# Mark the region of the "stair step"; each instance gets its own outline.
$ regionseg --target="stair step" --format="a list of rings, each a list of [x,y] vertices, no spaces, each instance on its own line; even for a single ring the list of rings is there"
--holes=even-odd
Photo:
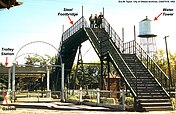
[[[153,77],[143,76],[137,76],[138,81],[139,80],[144,80],[149,79],[154,81],[154,78]],[[135,79],[136,79],[136,78],[132,78]],[[134,74],[135,74],[135,73],[134,72]]]
[[[147,98],[145,99],[151,98],[155,99],[156,98],[167,98],[167,95],[138,95],[138,98]]]
[[[155,84],[153,85],[149,84],[151,85],[147,84],[131,84],[132,87],[134,87],[138,86],[136,87],[140,89],[141,88],[154,88],[159,87],[159,86]]]
[[[142,96],[151,95],[166,95],[166,93],[162,92],[163,93],[157,92],[145,93],[140,93],[142,92],[138,93],[138,95],[144,95]]]
[[[138,101],[139,100],[142,106],[145,110],[161,110],[161,107],[165,106],[164,107],[169,110],[171,109],[171,104],[166,94],[161,88],[155,80],[151,75],[150,73],[136,56],[135,54],[121,54],[127,64],[130,69],[130,70],[127,67],[123,61],[119,56],[119,55],[118,51],[117,53],[114,47],[112,47],[111,43],[108,38],[109,38],[109,35],[102,29],[97,29],[95,32],[99,40],[102,40],[102,44],[103,46],[102,51],[106,53],[109,49],[112,56],[112,57],[115,61],[113,62],[117,64],[119,68],[127,79],[131,86],[135,91],[136,85],[137,82]],[[130,73],[132,72],[135,76],[136,74],[137,79]],[[98,41],[96,41],[97,45],[96,47],[99,46]],[[93,42],[95,42],[94,40],[93,38]],[[162,110],[164,109],[163,107]],[[98,51],[100,51],[99,49]],[[131,72],[130,71],[131,70]]]
[[[156,81],[145,81],[145,84],[157,84]],[[144,81],[137,81],[137,84],[144,84]],[[135,81],[134,80],[134,82],[135,82]]]
[[[151,91],[155,89],[156,91],[156,89],[160,89],[161,88],[151,87],[137,87],[137,91],[139,92],[149,90],[147,91]],[[134,86],[131,87],[135,90],[136,90],[136,87]]]
[[[135,88],[137,85],[137,89],[139,87],[146,87],[144,88],[153,87],[158,87],[158,85],[154,84],[149,84],[151,85],[147,84],[131,84],[131,87]]]
[[[134,66],[139,67],[139,66],[144,69],[146,68],[141,64],[142,63],[136,62],[136,63],[132,61],[126,60],[125,58],[125,62],[130,66]]]
[[[149,85],[150,86],[154,85],[152,86],[158,86],[158,84],[157,83],[144,80],[140,81],[142,80],[137,80],[137,83],[136,80],[126,79],[131,81],[130,84],[132,86],[136,86],[136,83],[139,87],[141,85],[142,86],[144,85],[147,86]]]
[[[153,79],[141,78],[136,78],[138,79],[135,78],[130,79],[134,82],[136,82],[137,79],[137,82],[147,83],[148,82],[155,82],[155,80]],[[127,79],[128,81],[128,76]]]
[[[163,90],[138,90],[140,89],[136,90],[141,93],[163,93]]]
[[[113,62],[118,65],[119,68],[127,79],[131,86],[135,91],[136,82],[137,84],[138,99],[142,106],[146,111],[155,110],[172,110],[170,100],[166,94],[161,88],[156,81],[151,75],[150,73],[141,62],[137,57],[135,54],[121,54],[121,55],[124,59],[130,69],[130,70],[126,66],[119,56],[114,47],[113,48],[110,41],[109,43],[109,36],[105,30],[103,29],[96,29],[94,31],[97,36],[99,40],[102,40],[102,44],[104,47],[102,48],[103,52],[105,52],[109,50],[112,55],[112,57],[115,61]],[[94,43],[96,40],[96,47],[100,45],[99,44],[97,40],[92,39]],[[130,71],[131,69],[132,73],[137,76],[137,80],[136,78],[134,78]],[[98,51],[100,52],[100,47],[97,48],[99,49]]]
[[[130,84],[137,84],[135,83],[140,84],[147,84],[145,85],[150,84],[156,84],[154,81],[148,80],[143,80],[137,79],[139,80],[134,79],[136,80],[132,79],[128,79],[128,78],[126,79],[131,81]],[[157,85],[158,85],[159,84],[157,84]]]
[[[144,107],[142,108],[146,110],[144,111],[169,111],[173,110],[173,107],[171,106],[154,106],[156,107],[152,106],[150,107]]]
[[[161,89],[159,87],[153,86],[136,86],[138,87],[134,86],[130,86],[136,90],[137,88],[138,91],[141,90],[140,92],[143,90],[149,90],[150,91],[154,89]]]
[[[151,103],[139,103],[144,107],[157,106],[171,106],[173,105],[169,102],[153,102]]]
[[[168,97],[166,95],[162,96],[163,95],[159,96],[158,95],[154,96],[142,96],[138,95],[138,99],[162,99],[166,98],[167,100]]]
[[[160,101],[160,103],[165,102],[170,102],[170,99],[166,98],[168,99],[164,99],[160,98],[161,99],[139,99],[138,98],[139,102],[146,103],[157,103],[155,102],[159,103]]]
[[[145,92],[156,91],[163,91],[160,86],[156,85],[158,86],[137,86],[137,89],[141,91],[147,91]],[[136,88],[136,85],[134,85],[130,87]]]

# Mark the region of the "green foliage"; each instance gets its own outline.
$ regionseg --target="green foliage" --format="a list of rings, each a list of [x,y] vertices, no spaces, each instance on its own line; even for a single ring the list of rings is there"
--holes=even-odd
[[[52,57],[48,55],[42,56],[40,56],[36,54],[37,55],[32,56],[28,55],[29,56],[25,57],[25,64],[30,65],[42,65],[40,66],[45,65],[51,65],[55,63],[55,57]],[[42,84],[43,83],[44,85],[45,81],[43,82],[41,83],[42,78],[36,77],[26,77],[24,78],[19,80],[21,84],[20,83],[21,87],[21,88],[16,88],[19,89],[23,88],[21,89],[29,89],[27,90],[33,89],[31,90],[35,89],[33,90],[38,89],[42,89],[44,88],[45,90],[45,86],[41,86]],[[53,67],[48,67],[51,72],[52,68]],[[34,84],[35,84],[35,86],[31,86]],[[46,79],[45,77],[44,80]]]
[[[159,65],[162,70],[166,72],[167,67],[167,63],[164,50],[160,50],[162,49],[158,50],[158,51],[154,53],[155,62]]]
[[[83,64],[79,63],[79,65],[73,64],[72,69],[71,75],[70,78],[70,86],[72,90],[74,86],[76,88],[74,89],[79,89],[79,87],[83,87],[83,89],[95,89],[99,87],[100,73],[100,63],[98,60],[98,62],[90,64]],[[119,74],[119,73],[115,67],[110,62],[110,70],[112,74]],[[107,75],[107,66],[104,65],[104,75]],[[107,64],[107,62],[104,62],[104,64]]]
[[[176,98],[171,98],[172,105],[174,110],[176,110]]]
[[[98,78],[99,74],[99,67],[98,67],[95,65],[78,65],[78,67],[75,65],[73,65],[71,75],[71,86],[72,88],[75,83],[76,85],[77,90],[80,86],[84,88],[82,89],[88,89],[88,87],[92,87],[91,88],[96,84],[98,84],[99,76]],[[76,80],[75,78],[76,75]],[[97,88],[92,88],[95,89]]]
[[[160,50],[157,51],[154,55],[155,61],[164,72],[168,75],[168,67],[166,55],[165,51],[160,49]],[[176,53],[170,53],[169,51],[169,57],[171,70],[171,74],[173,81],[175,84],[176,86],[176,80],[175,82],[176,78]]]
[[[77,94],[73,94],[75,95],[68,95],[68,99],[71,100],[79,100],[79,95]]]
[[[26,62],[25,63],[25,64],[30,65],[47,65],[45,64],[50,65],[55,63],[55,57],[52,57],[48,55],[42,56],[35,55],[33,56],[27,55],[29,56],[25,57]]]
[[[100,99],[100,103],[107,104],[113,104],[114,105],[116,101],[115,100],[114,98],[109,98],[103,97]]]
[[[133,106],[134,102],[134,98],[130,97],[125,97],[125,104],[128,106]]]

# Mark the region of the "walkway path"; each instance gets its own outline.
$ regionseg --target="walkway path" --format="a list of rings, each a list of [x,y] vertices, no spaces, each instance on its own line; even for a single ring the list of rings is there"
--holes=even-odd
[[[16,110],[10,111],[2,111],[4,110],[0,109],[0,114],[33,114],[138,114],[138,113],[139,112],[120,112],[106,108],[100,107],[94,107],[82,105],[77,105],[70,103],[53,102],[51,103],[14,103],[11,105],[16,106]],[[158,114],[156,113],[165,114],[176,114],[176,112],[174,111],[164,112],[164,111],[162,112],[147,112],[141,113],[144,114]]]

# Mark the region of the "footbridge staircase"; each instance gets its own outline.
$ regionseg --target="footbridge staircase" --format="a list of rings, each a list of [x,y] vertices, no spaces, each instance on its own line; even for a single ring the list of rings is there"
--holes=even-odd
[[[140,111],[163,110],[172,110],[172,105],[170,99],[170,93],[169,89],[170,85],[170,82],[168,77],[155,62],[156,61],[152,60],[136,41],[132,41],[125,43],[123,42],[107,21],[108,20],[104,19],[103,20],[102,28],[90,28],[87,23],[84,17],[81,17],[76,23],[63,33],[59,51],[60,56],[56,62],[56,64],[60,64],[60,58],[62,58],[62,61],[65,65],[65,69],[72,69],[73,62],[76,55],[76,52],[78,48],[84,41],[89,40],[97,54],[101,59],[106,59],[107,55],[111,61],[114,66],[118,71],[120,73],[121,77],[124,81],[130,90],[134,98],[135,106],[134,105],[135,110]],[[71,72],[68,70],[66,73],[67,75]],[[56,70],[57,72],[60,70]]]

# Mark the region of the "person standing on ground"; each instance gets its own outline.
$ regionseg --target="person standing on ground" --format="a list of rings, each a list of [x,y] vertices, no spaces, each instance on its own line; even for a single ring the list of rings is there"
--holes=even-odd
[[[91,16],[89,18],[90,24],[90,28],[94,28],[94,19],[92,13]]]

